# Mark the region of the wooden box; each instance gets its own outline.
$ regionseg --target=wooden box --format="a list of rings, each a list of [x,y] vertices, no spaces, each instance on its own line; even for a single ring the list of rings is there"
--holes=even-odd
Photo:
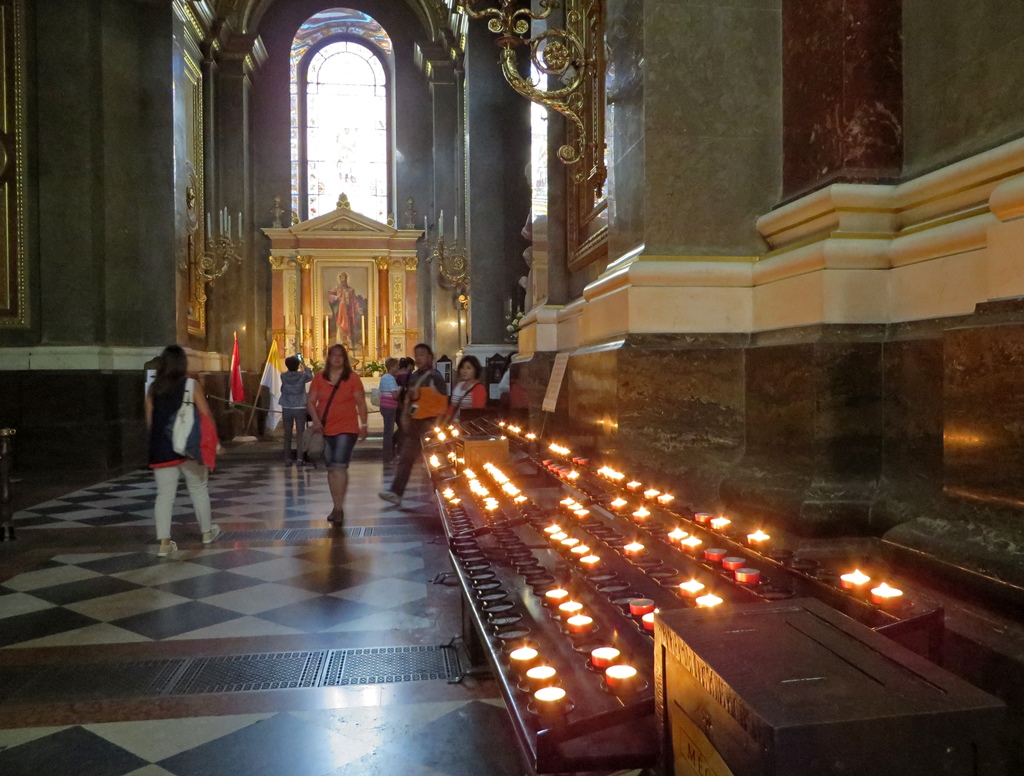
[[[655,661],[657,717],[662,736],[666,773],[682,776],[991,776],[1004,774],[999,738],[1004,716],[1004,703],[814,599],[795,599],[785,602],[724,607],[719,610],[681,610],[660,613],[656,623]]]
[[[509,450],[507,438],[500,438],[496,436],[461,436],[458,455],[466,461],[459,468],[469,468],[479,473],[485,463],[489,462],[499,466],[504,465],[508,458]]]

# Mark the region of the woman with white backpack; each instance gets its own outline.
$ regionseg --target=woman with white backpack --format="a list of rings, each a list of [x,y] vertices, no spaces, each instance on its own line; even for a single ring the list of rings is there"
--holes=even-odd
[[[157,534],[160,545],[157,556],[165,557],[177,551],[177,544],[170,539],[173,507],[179,476],[183,475],[200,526],[203,544],[212,543],[220,533],[220,527],[212,523],[208,483],[209,470],[203,462],[176,452],[173,436],[175,423],[183,406],[191,402],[197,414],[193,421],[199,427],[202,415],[212,423],[213,417],[201,386],[187,375],[187,354],[179,345],[165,347],[161,354],[155,378],[146,396],[145,403],[146,422],[149,429],[149,466],[154,472],[157,489],[154,511]]]

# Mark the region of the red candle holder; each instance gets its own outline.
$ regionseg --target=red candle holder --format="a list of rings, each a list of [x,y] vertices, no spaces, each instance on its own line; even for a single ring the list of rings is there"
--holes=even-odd
[[[705,559],[713,563],[719,563],[727,557],[727,550],[720,548],[707,548],[704,552]]]
[[[654,611],[655,605],[654,601],[652,599],[642,598],[632,599],[629,605],[631,615],[636,616],[641,616]]]
[[[563,715],[568,712],[569,702],[565,690],[560,687],[548,686],[539,689],[533,693],[533,706],[537,713],[543,716],[558,716]]]
[[[724,557],[721,562],[724,569],[731,571],[735,571],[744,567],[746,563],[745,559],[740,557],[736,557]]]
[[[581,602],[569,600],[563,603],[558,606],[559,614],[563,619],[567,619],[582,612],[583,606]]]
[[[712,513],[707,513],[699,512],[694,514],[694,521],[701,525],[709,525],[714,516]]]
[[[903,599],[903,591],[899,589],[891,587],[883,581],[879,586],[871,590],[871,601],[877,605],[885,607],[894,607],[899,605]]]
[[[544,687],[549,687],[558,684],[557,670],[553,667],[549,665],[538,665],[527,670],[524,678],[527,685],[533,693]]]
[[[649,632],[653,632],[655,627],[654,619],[655,615],[654,611],[642,615],[642,620],[643,626],[645,631]]]
[[[616,664],[608,667],[605,671],[605,681],[609,689],[616,694],[632,692],[638,684],[638,674],[635,668],[626,664]]]
[[[574,635],[585,635],[590,633],[594,627],[594,619],[589,616],[581,614],[577,614],[568,618],[566,622],[569,632]]]
[[[510,663],[513,669],[522,675],[529,669],[537,665],[540,659],[539,653],[535,648],[526,646],[512,651],[509,655]]]
[[[734,573],[736,582],[749,585],[755,585],[760,583],[760,571],[756,569],[743,567],[743,568],[736,569]]]
[[[616,663],[621,658],[621,651],[613,647],[600,647],[591,651],[591,664],[596,668],[604,669]]]

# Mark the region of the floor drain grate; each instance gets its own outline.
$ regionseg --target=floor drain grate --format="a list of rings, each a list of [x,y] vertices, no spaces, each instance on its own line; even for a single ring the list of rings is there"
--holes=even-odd
[[[209,658],[194,661],[171,692],[176,694],[230,693],[235,692],[316,687],[327,653],[323,651],[308,652],[271,653]]]
[[[333,654],[324,681],[324,686],[335,686],[390,683],[455,678],[459,672],[458,662],[453,650],[436,646],[418,646],[414,647],[392,647],[352,649]]]
[[[188,695],[391,683],[459,678],[461,669],[456,649],[445,646],[412,646],[264,653],[187,659],[80,664],[76,665],[11,667],[0,670],[0,707],[9,704],[70,703],[79,701],[175,695]]]

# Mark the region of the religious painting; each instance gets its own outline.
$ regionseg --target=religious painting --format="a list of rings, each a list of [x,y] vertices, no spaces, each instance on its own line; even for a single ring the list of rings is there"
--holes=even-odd
[[[374,262],[371,258],[365,262],[324,260],[315,262],[314,282],[316,286],[313,291],[317,304],[318,328],[316,339],[324,345],[320,350],[334,343],[341,343],[348,349],[351,360],[355,363],[373,360],[376,352],[377,310],[376,272]]]

